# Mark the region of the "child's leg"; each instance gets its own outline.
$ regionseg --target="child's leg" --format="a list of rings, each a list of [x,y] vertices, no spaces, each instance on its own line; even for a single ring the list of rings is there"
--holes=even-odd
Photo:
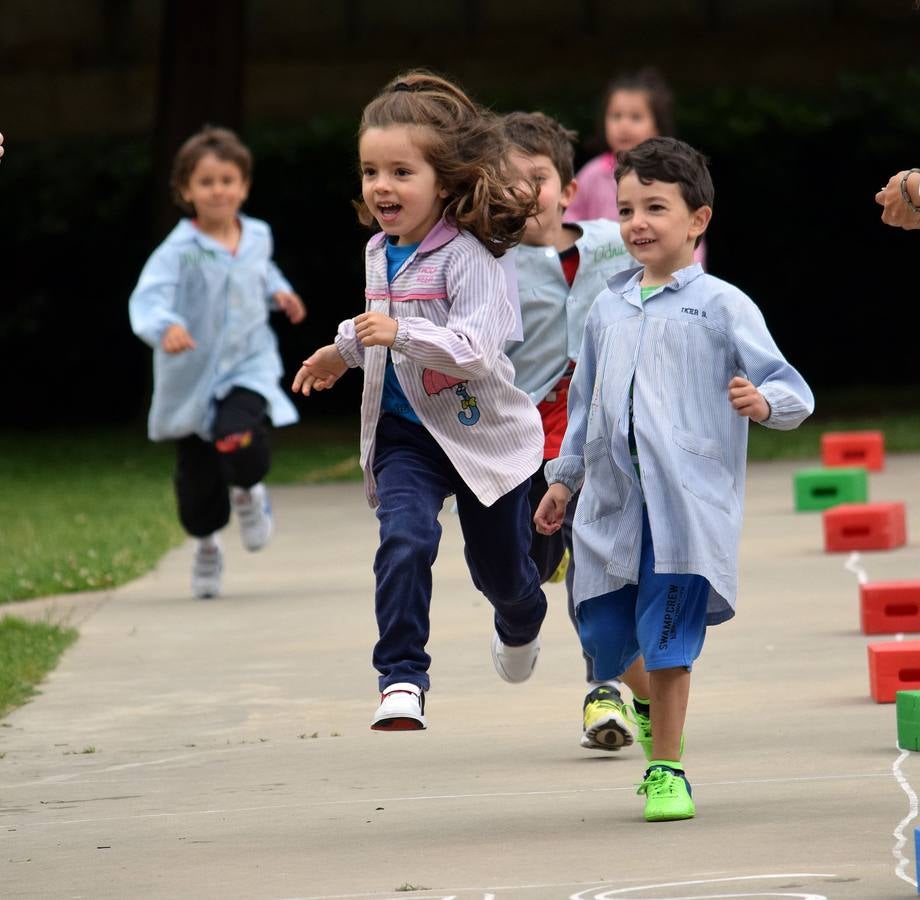
[[[682,752],[682,734],[686,716],[692,664],[701,652],[706,630],[706,616],[710,585],[704,577],[693,574],[655,574],[654,569],[654,554],[650,527],[644,514],[642,556],[636,614],[636,622],[639,644],[643,652],[650,685],[651,726],[653,738],[652,759],[680,760]]]
[[[270,468],[270,448],[266,401],[261,395],[248,389],[236,387],[218,404],[214,426],[215,446],[218,452],[222,471],[227,484],[247,489],[262,481]]]
[[[174,478],[180,522],[190,535],[201,538],[208,536],[226,526],[230,516],[230,506],[226,484],[223,478],[217,451],[213,445],[193,435],[176,442],[177,458]]]
[[[540,575],[529,553],[531,534],[531,522],[527,495],[529,483],[525,482],[502,496],[491,506],[485,507],[457,476],[455,487],[459,518],[465,542],[465,555],[474,584],[486,597],[495,609],[495,628],[501,642],[510,648],[532,643],[537,637],[547,609],[545,596],[540,586]]]
[[[374,649],[373,662],[380,675],[379,684],[381,692],[390,684],[409,683],[428,690],[430,657],[425,651],[429,633],[429,613],[432,584],[431,569],[437,555],[441,531],[438,516],[446,496],[452,491],[449,461],[429,433],[422,427],[395,416],[385,414],[378,423],[374,466],[379,503],[376,512],[380,525],[380,541],[374,564],[376,582],[375,607],[380,638]]]

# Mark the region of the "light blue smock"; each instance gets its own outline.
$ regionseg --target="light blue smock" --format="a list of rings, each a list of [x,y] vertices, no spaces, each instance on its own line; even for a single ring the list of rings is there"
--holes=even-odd
[[[614,275],[589,312],[582,346],[569,393],[569,421],[559,458],[546,464],[546,478],[581,492],[574,519],[575,578],[574,597],[577,603],[638,582],[641,543],[643,495],[647,504],[658,573],[695,573],[711,582],[706,623],[716,624],[734,616],[749,421],[736,413],[728,398],[728,383],[738,374],[752,381],[771,406],[765,427],[793,430],[814,410],[814,396],[801,375],[787,362],[776,345],[756,304],[739,289],[708,274],[697,263],[675,273],[672,281],[642,303],[640,293],[641,267]],[[630,383],[634,383],[634,426],[642,483],[631,460],[628,439]]]
[[[154,349],[154,390],[148,421],[148,435],[154,442],[195,435],[210,440],[216,404],[235,387],[250,389],[266,398],[268,414],[274,426],[290,425],[299,419],[295,408],[278,384],[283,370],[274,332],[268,322],[275,292],[292,288],[272,260],[273,245],[270,227],[264,221],[240,215],[241,238],[235,254],[196,228],[189,219],[182,219],[148,260],[128,303],[132,331]],[[196,343],[196,349],[170,355],[161,349],[162,335],[172,323],[184,326]]]

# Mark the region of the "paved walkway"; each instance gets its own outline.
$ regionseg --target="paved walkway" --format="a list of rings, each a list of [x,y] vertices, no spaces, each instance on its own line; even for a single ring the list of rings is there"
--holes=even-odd
[[[399,898],[414,886],[426,898],[691,898],[718,897],[877,898],[913,896],[914,888],[896,875],[895,830],[909,811],[909,798],[896,779],[895,710],[869,700],[865,637],[858,632],[857,583],[840,556],[822,552],[820,515],[791,512],[793,464],[764,464],[751,467],[738,618],[711,631],[694,679],[685,760],[694,785],[699,817],[689,822],[646,825],[634,786],[645,768],[637,746],[613,755],[578,748],[582,668],[560,586],[548,586],[551,604],[538,671],[525,685],[506,685],[493,673],[489,657],[490,609],[468,583],[456,519],[448,513],[435,578],[428,732],[378,735],[367,728],[377,700],[369,653],[375,636],[371,597],[376,521],[356,484],[275,490],[277,538],[266,551],[248,557],[230,531],[225,596],[215,601],[192,601],[187,590],[191,545],[172,551],[153,574],[105,596],[17,607],[53,617],[75,601],[82,635],[34,701],[0,722],[0,898]],[[912,546],[862,557],[871,580],[920,576],[920,457],[893,457],[886,473],[871,476],[872,499],[906,499]],[[898,770],[920,787],[920,764],[912,754]],[[913,878],[913,824],[907,828],[907,874]]]

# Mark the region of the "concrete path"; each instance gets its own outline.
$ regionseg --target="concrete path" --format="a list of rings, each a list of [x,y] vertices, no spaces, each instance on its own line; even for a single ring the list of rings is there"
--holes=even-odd
[[[634,786],[645,768],[638,746],[613,754],[585,752],[578,745],[583,670],[560,586],[552,585],[541,659],[532,681],[515,687],[498,680],[489,662],[490,609],[468,583],[456,517],[444,512],[444,537],[435,574],[428,732],[378,735],[367,728],[378,697],[369,655],[375,636],[371,565],[377,526],[358,485],[276,489],[277,537],[265,552],[247,556],[230,530],[225,596],[215,601],[192,601],[187,590],[190,544],[169,554],[154,573],[111,594],[82,601],[81,636],[36,699],[0,724],[0,898],[344,898],[455,897],[459,900],[752,897],[909,898],[916,890],[896,875],[895,830],[910,811],[910,784],[920,786],[917,754],[898,764],[894,705],[876,705],[867,693],[866,637],[858,631],[858,585],[843,556],[823,553],[820,515],[792,513],[791,463],[751,467],[742,563],[742,593],[736,620],[712,630],[694,676],[685,760],[699,811],[694,821],[646,825]],[[920,457],[893,457],[885,473],[871,476],[871,499],[902,499],[908,502],[910,547],[862,557],[871,580],[920,577]],[[913,877],[913,822],[906,827],[906,876]]]

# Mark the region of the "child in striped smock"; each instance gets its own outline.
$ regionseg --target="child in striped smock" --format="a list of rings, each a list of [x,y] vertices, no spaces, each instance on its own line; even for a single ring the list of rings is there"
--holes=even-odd
[[[569,421],[559,456],[546,465],[548,489],[534,517],[542,534],[559,531],[572,493],[581,489],[573,524],[576,568],[574,590],[580,639],[599,679],[617,676],[642,655],[649,675],[651,743],[645,748],[650,763],[638,791],[646,797],[645,816],[650,822],[694,817],[695,808],[682,762],[683,736],[693,662],[700,655],[707,628],[734,616],[749,420],[784,431],[797,427],[813,410],[813,395],[802,377],[783,357],[754,302],[736,287],[705,273],[692,257],[712,215],[713,186],[703,155],[674,138],[652,138],[620,157],[617,175],[621,232],[629,252],[642,266],[611,277],[589,312],[579,359],[569,391]]]
[[[425,693],[429,687],[427,643],[434,562],[441,532],[437,516],[447,495],[455,495],[471,578],[495,609],[492,660],[499,675],[508,682],[525,681],[535,666],[546,603],[537,569],[530,556],[529,478],[542,462],[543,434],[539,413],[524,392],[513,386],[514,370],[503,349],[517,322],[498,257],[519,241],[535,198],[519,189],[505,167],[501,124],[447,80],[417,70],[395,79],[365,108],[358,135],[363,198],[357,204],[362,223],[381,227],[366,247],[366,312],[340,324],[335,341],[311,354],[293,380],[294,392],[329,389],[348,368],[364,368],[361,420],[361,458],[367,494],[380,522],[380,542],[375,559],[375,607],[380,637],[372,653],[382,697],[370,727],[383,731],[425,729]]]

